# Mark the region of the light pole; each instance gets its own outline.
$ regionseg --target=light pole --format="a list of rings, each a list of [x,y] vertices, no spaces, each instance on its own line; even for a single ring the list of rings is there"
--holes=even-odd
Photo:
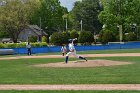
[[[64,21],[65,21],[65,29],[67,32],[68,26],[68,21],[67,17],[68,19],[68,14],[65,14],[62,16]]]
[[[138,33],[137,24],[135,23],[132,25],[134,26],[134,30],[136,34],[136,38],[138,39]]]
[[[66,16],[66,25],[65,23],[66,30],[67,32],[68,25],[67,21],[68,21]]]
[[[121,43],[123,38],[122,29],[122,25],[120,25],[116,26],[120,29],[119,30],[120,41]]]
[[[42,25],[42,20],[40,16],[39,18],[40,30],[40,31],[43,36],[43,33],[41,29]]]
[[[38,41],[42,41],[43,34],[43,30],[41,29],[42,27],[42,21],[41,17],[39,17],[39,21],[40,27],[41,37],[38,37],[41,39]]]
[[[83,28],[83,21],[81,19],[80,23],[81,27],[81,32]]]

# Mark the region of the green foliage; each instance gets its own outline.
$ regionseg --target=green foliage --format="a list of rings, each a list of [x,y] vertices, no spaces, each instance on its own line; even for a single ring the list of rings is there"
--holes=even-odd
[[[4,0],[6,1],[5,5],[0,7],[0,24],[2,28],[3,26],[4,31],[6,31],[8,33],[15,43],[17,42],[18,36],[21,31],[27,26],[29,22],[28,18],[30,14],[32,11],[31,12],[32,7],[30,7],[30,3],[31,1],[34,2],[34,0],[27,0],[24,4],[19,0]]]
[[[37,37],[35,36],[30,36],[29,38],[29,42],[37,42]]]
[[[91,45],[91,44],[94,40],[93,34],[89,31],[82,31],[79,36],[78,41],[80,43],[83,45]]]
[[[34,42],[36,43],[31,43],[31,46],[34,47],[42,47],[47,46],[47,43],[43,42],[39,43],[41,42],[37,43],[39,42]]]
[[[74,5],[74,7],[70,13],[71,19],[71,20],[73,23],[73,28],[77,30],[80,30],[80,23],[82,19],[83,23],[83,30],[88,31],[94,31],[92,32],[98,31],[96,32],[100,31],[102,25],[101,24],[98,19],[98,15],[102,9],[102,7],[100,5],[100,0],[80,0],[82,1],[77,1]]]
[[[45,36],[42,37],[42,42],[47,42],[47,37]]]
[[[73,30],[71,31],[70,32],[70,38],[78,38],[79,36],[78,31],[74,30]]]
[[[23,43],[16,43],[13,45],[17,45],[12,48],[25,48],[26,44],[27,43],[21,42]]]
[[[0,43],[0,48],[5,48],[5,45],[2,43]]]
[[[9,37],[8,33],[5,31],[1,31],[0,29],[0,38],[4,38]]]
[[[62,17],[66,12],[67,14],[67,9],[61,6],[59,0],[39,0],[39,3],[37,8],[35,9],[33,14],[32,14],[30,22],[33,24],[35,24],[40,25],[40,22],[39,18],[41,18],[41,24],[41,28],[45,30],[47,27],[48,34],[51,34],[56,31],[63,31],[64,29],[63,30],[65,23],[65,22]]]
[[[24,43],[0,43],[0,48],[25,48],[26,47],[26,43],[22,42]],[[37,42],[35,43],[31,43],[31,46],[34,47],[42,47],[47,46],[47,43],[43,42],[38,42],[40,43]]]
[[[106,30],[108,29],[101,31],[99,35],[99,39],[102,44],[107,44],[109,42],[114,42],[116,39],[116,37],[114,33],[112,32],[114,31]]]
[[[135,33],[134,32],[130,32],[125,36],[125,40],[128,41],[136,41],[137,39],[137,37]]]
[[[113,29],[115,28],[119,25],[122,25],[123,27],[123,32],[124,34],[127,30],[128,32],[128,27],[131,26],[129,25],[134,23],[138,25],[140,24],[140,5],[139,7],[140,3],[140,0],[102,0],[102,3],[104,7],[104,10],[98,15],[100,16],[98,16],[101,23],[106,25],[106,27],[105,28],[110,30],[114,32],[117,29]]]
[[[69,37],[70,39],[70,34],[67,32],[56,32],[52,34],[51,39],[51,43],[55,44],[53,45],[58,45],[67,44],[68,42]]]

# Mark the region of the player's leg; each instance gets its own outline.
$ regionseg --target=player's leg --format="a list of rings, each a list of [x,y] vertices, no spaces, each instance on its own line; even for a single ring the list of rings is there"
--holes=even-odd
[[[72,52],[68,52],[66,55],[66,58],[65,63],[68,63],[69,55],[71,55]]]
[[[77,58],[79,58],[79,57],[76,53],[76,51],[72,52],[72,55]]]
[[[28,47],[27,51],[28,57],[29,55],[29,49]]]
[[[87,61],[87,59],[85,57],[79,56],[79,58]]]
[[[64,52],[63,51],[62,56],[64,56]]]
[[[30,47],[30,56],[32,54],[31,49]]]
[[[87,59],[85,57],[79,56],[76,54],[76,50],[74,53],[73,51],[73,55],[77,58],[82,59],[87,61]]]

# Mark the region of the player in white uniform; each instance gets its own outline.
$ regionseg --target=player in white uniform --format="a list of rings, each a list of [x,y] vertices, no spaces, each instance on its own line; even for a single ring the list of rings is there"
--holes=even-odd
[[[74,45],[75,44],[73,42],[78,39],[76,38],[74,39],[70,39],[69,42],[69,51],[66,55],[66,59],[65,62],[68,63],[69,54],[70,55],[72,55],[76,57],[77,58],[83,59],[87,61],[87,59],[83,57],[77,55],[76,52]]]
[[[66,54],[67,50],[65,46],[63,45],[61,49],[62,55],[64,56]]]

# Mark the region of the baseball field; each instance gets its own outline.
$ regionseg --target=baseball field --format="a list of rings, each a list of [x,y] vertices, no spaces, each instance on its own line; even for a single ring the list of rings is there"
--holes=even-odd
[[[86,62],[80,60],[75,58],[71,57],[69,63],[67,64],[64,63],[65,59],[60,53],[37,54],[35,55],[29,56],[23,55],[5,56],[1,56],[0,59],[0,93],[86,93],[139,93],[140,91],[140,53],[140,49],[122,49],[120,50],[113,50],[91,51],[86,51],[78,52],[76,53],[86,57],[87,57],[88,61]]]

